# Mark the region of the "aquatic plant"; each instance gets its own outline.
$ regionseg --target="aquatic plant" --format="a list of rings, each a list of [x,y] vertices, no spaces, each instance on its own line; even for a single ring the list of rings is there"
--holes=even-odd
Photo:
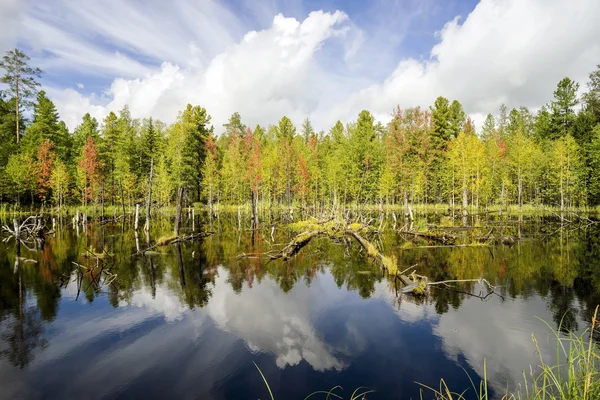
[[[555,331],[545,322],[554,335],[556,343],[556,360],[549,362],[543,358],[536,337],[532,333],[532,340],[539,358],[538,371],[531,368],[529,374],[523,371],[523,384],[517,389],[513,391],[507,391],[500,399],[505,400],[593,400],[600,399],[600,348],[594,336],[598,334],[597,327],[599,321],[597,320],[598,306],[596,308],[590,328],[582,333],[578,334],[571,332],[566,335],[561,332],[561,325]],[[435,389],[426,385],[419,384],[433,393],[436,400],[465,400],[473,396],[467,396],[467,390],[459,393],[451,390],[445,380],[441,379],[439,388]],[[477,386],[469,376],[475,395],[479,400],[491,400],[487,379],[486,366],[484,361],[484,376]]]
[[[595,400],[600,399],[600,348],[594,337],[598,323],[597,316],[599,307],[596,307],[591,327],[581,334],[571,333],[564,335],[559,328],[555,331],[545,322],[556,338],[556,360],[549,362],[543,359],[536,337],[532,334],[532,340],[539,358],[538,372],[531,367],[529,374],[523,371],[523,384],[513,391],[506,391],[501,397],[494,397],[489,387],[487,375],[487,367],[484,360],[483,378],[478,384],[467,374],[471,383],[472,387],[459,392],[452,391],[444,378],[440,379],[440,385],[438,389],[416,382],[426,390],[421,390],[421,400],[431,398],[427,394],[433,395],[435,400],[465,400],[475,398],[479,400],[490,400],[497,398],[504,400]],[[327,391],[317,391],[306,396],[304,400],[319,395],[324,395],[326,399],[343,399],[340,393],[342,387],[336,386]],[[375,392],[364,387],[359,387],[351,395],[350,400],[366,399],[366,395]],[[267,380],[259,367],[255,364],[268,390],[271,400],[275,399]]]

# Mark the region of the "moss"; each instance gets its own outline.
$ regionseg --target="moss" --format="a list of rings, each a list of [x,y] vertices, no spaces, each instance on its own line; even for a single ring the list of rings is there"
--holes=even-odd
[[[160,244],[169,242],[177,238],[178,236],[172,233],[171,234],[165,235],[162,236],[157,239],[156,243],[160,245]]]
[[[408,241],[404,242],[401,246],[401,248],[406,249],[412,248],[413,247],[413,243],[411,241]]]
[[[417,284],[417,286],[413,289],[412,293],[416,295],[425,295],[427,290],[427,284],[426,279],[420,278],[416,278]]]
[[[379,253],[374,244],[370,242],[367,242],[367,251],[368,255],[372,257],[376,257]]]
[[[395,257],[393,256],[383,256],[381,260],[383,265],[387,270],[390,275],[396,275],[398,274],[397,261]]]
[[[359,223],[355,222],[355,223],[350,224],[349,229],[353,231],[358,232],[363,228],[363,225]]]

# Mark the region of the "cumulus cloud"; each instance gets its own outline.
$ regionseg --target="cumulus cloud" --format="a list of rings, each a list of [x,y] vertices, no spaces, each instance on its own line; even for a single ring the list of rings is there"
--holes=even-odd
[[[499,302],[482,302],[476,299],[470,299],[464,302],[458,310],[452,310],[442,315],[434,328],[434,333],[442,339],[444,351],[448,357],[457,360],[460,354],[481,378],[486,374],[490,386],[499,393],[503,393],[507,388],[513,390],[523,383],[522,371],[529,372],[530,367],[536,369],[541,355],[548,363],[553,361],[555,353],[552,335],[546,325],[535,317],[548,317],[547,306],[542,298],[531,297],[525,300],[521,299],[511,300],[510,306]],[[537,355],[532,339],[533,333],[539,342],[541,354]],[[481,318],[485,315],[494,316],[490,318]]]
[[[240,111],[250,124],[271,122],[286,114],[298,120],[327,105],[320,102],[328,97],[327,88],[333,93],[332,81],[327,79],[327,72],[320,70],[314,61],[314,55],[327,38],[344,36],[345,30],[341,25],[348,17],[342,12],[327,13],[319,11],[312,13],[302,22],[276,14],[270,28],[262,31],[251,31],[245,34],[239,43],[214,57],[206,67],[201,63],[184,67],[170,62],[163,62],[159,69],[136,79],[116,78],[104,95],[99,98],[79,97],[70,90],[54,90],[54,100],[70,128],[93,103],[102,108],[95,109],[96,117],[102,117],[109,111],[121,109],[126,103],[134,116],[153,116],[169,123],[187,103],[202,104],[208,109],[217,125],[224,123],[232,112]]]
[[[512,107],[524,105],[534,109],[551,100],[556,83],[565,75],[583,83],[600,58],[600,26],[594,19],[600,12],[600,2],[593,0],[481,0],[468,15],[449,19],[437,33],[435,45],[424,55],[399,56],[396,47],[404,38],[410,18],[399,16],[396,24],[386,15],[379,26],[359,26],[342,11],[315,11],[304,17],[299,3],[292,7],[295,18],[273,15],[277,7],[246,2],[236,11],[221,2],[206,0],[199,3],[177,0],[168,4],[151,0],[141,12],[139,2],[113,0],[70,6],[67,0],[51,0],[33,5],[20,22],[19,37],[38,53],[37,61],[48,71],[72,71],[79,74],[102,75],[109,80],[105,90],[90,94],[63,88],[60,82],[51,82],[49,90],[62,116],[72,129],[87,111],[99,118],[128,104],[135,118],[153,116],[170,123],[187,103],[200,104],[208,109],[217,128],[236,110],[249,125],[275,123],[285,114],[298,124],[308,115],[318,129],[326,129],[338,119],[353,120],[361,109],[370,109],[379,120],[387,121],[393,107],[428,106],[440,95],[461,101],[467,112],[479,120],[487,113],[496,111],[502,102]],[[390,72],[382,75],[381,61],[395,60]],[[427,18],[423,7],[402,14]],[[263,28],[259,30],[243,12],[252,14]]]
[[[209,303],[205,308],[208,314],[219,328],[232,334],[243,340],[251,351],[269,352],[275,356],[277,366],[281,368],[298,365],[303,359],[317,371],[334,370],[342,370],[346,365],[336,357],[337,350],[319,338],[312,322],[312,308],[315,301],[324,302],[323,297],[315,297],[310,294],[317,290],[322,294],[328,291],[313,288],[311,292],[305,285],[297,285],[283,297],[278,285],[269,278],[264,279],[257,288],[236,294],[228,283],[228,272],[220,270],[214,294]],[[324,279],[314,281],[316,285],[322,285],[326,277],[320,276]],[[275,303],[274,298],[278,299]]]
[[[397,104],[403,107],[430,105],[440,95],[461,101],[469,114],[483,114],[496,111],[502,102],[514,108],[520,105],[536,108],[550,100],[557,82],[566,75],[583,82],[600,58],[600,45],[596,39],[600,34],[600,25],[596,23],[594,16],[600,14],[600,2],[593,0],[577,0],[572,2],[535,0],[482,0],[462,23],[458,17],[448,22],[438,34],[440,41],[432,48],[430,59],[423,61],[415,59],[404,59],[384,82],[374,84],[354,94],[331,113],[333,119],[342,116],[349,118],[361,108],[369,108],[383,118]]]

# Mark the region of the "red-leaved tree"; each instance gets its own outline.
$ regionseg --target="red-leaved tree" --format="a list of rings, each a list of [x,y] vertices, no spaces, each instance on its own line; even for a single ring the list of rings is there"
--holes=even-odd
[[[51,176],[56,158],[56,154],[54,148],[54,144],[48,140],[44,140],[41,144],[37,152],[37,165],[36,163],[38,186],[38,196],[44,201],[46,200],[52,186],[51,181]]]
[[[91,200],[96,198],[103,177],[101,172],[103,167],[103,163],[99,158],[99,154],[93,138],[88,137],[87,141],[83,147],[81,156],[78,165],[81,170],[83,182],[82,183],[82,194],[84,205],[87,200]]]

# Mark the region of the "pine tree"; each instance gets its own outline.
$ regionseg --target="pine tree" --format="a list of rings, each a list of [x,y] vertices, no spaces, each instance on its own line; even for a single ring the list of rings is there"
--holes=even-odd
[[[75,128],[73,135],[73,144],[72,153],[75,155],[79,155],[83,146],[87,143],[87,139],[91,137],[97,144],[100,140],[98,125],[98,121],[94,118],[87,112],[82,119],[82,123]]]
[[[241,121],[241,117],[239,112],[233,113],[228,122],[224,126],[226,129],[225,133],[229,138],[233,137],[237,137],[241,138],[245,135],[246,127]]]
[[[46,140],[50,141],[55,145],[63,150],[63,155],[66,151],[66,146],[65,139],[59,129],[59,116],[55,106],[51,100],[46,95],[45,91],[40,91],[37,95],[37,101],[34,105],[33,110],[33,122],[28,128],[23,140],[22,147],[24,151],[30,154],[35,154],[41,143]]]
[[[574,109],[578,105],[577,92],[579,88],[579,84],[566,77],[560,81],[554,93],[554,100],[551,105],[552,113],[552,138],[554,139],[565,136],[572,133],[573,124],[576,117]]]
[[[5,75],[0,80],[1,82],[8,85],[7,93],[11,96],[14,102],[16,143],[19,144],[22,129],[20,112],[22,106],[25,110],[32,106],[31,99],[40,85],[35,79],[42,75],[42,70],[38,68],[32,68],[27,63],[30,59],[26,54],[15,48],[7,52],[0,63],[0,67],[6,71]]]
[[[308,117],[303,121],[301,130],[302,132],[302,136],[305,143],[307,143],[310,139],[315,133],[310,120]]]
[[[588,84],[587,82],[588,91],[584,94],[582,99],[585,105],[587,111],[593,116],[596,123],[600,123],[600,64],[596,66],[596,70],[591,73],[590,72]]]
[[[491,139],[495,135],[496,131],[496,125],[495,120],[492,114],[487,114],[486,118],[484,121],[482,128],[481,134],[482,140],[487,141]]]

